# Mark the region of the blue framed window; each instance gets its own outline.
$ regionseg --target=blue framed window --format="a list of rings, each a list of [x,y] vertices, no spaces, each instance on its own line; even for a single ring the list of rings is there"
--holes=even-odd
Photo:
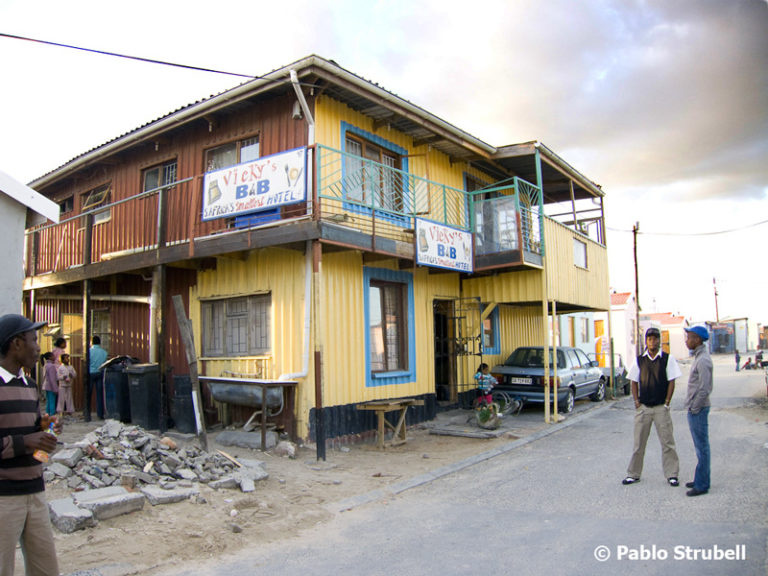
[[[500,346],[499,323],[499,310],[498,305],[483,322],[482,342],[483,346],[483,354],[500,354],[501,352]]]
[[[370,213],[374,209],[378,216],[382,216],[395,223],[408,226],[410,221],[405,215],[413,212],[407,179],[402,172],[408,172],[408,159],[406,150],[378,136],[342,121],[341,126],[341,139],[345,156],[343,171],[345,209],[361,213]]]
[[[415,333],[413,279],[411,273],[375,268],[364,267],[364,319],[366,331],[365,349],[366,359],[366,387],[407,383],[415,381]]]

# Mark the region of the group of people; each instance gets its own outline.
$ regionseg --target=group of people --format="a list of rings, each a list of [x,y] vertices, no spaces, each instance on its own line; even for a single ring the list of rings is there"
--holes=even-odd
[[[634,448],[623,484],[630,485],[639,482],[643,467],[645,450],[651,427],[655,426],[662,450],[662,464],[663,472],[670,486],[679,486],[679,459],[676,451],[670,405],[675,389],[675,382],[681,375],[681,371],[674,357],[663,352],[660,347],[660,330],[652,327],[646,331],[645,338],[646,349],[643,354],[637,357],[629,373],[629,378],[635,407]],[[710,396],[713,386],[713,365],[706,343],[710,336],[706,327],[698,325],[686,329],[686,346],[692,354],[685,404],[688,422],[698,463],[692,481],[686,483],[688,497],[706,494],[710,487],[710,450],[708,430],[708,416],[710,408]]]
[[[762,367],[763,361],[763,354],[762,350],[758,351],[755,357],[754,364],[751,357],[748,358],[744,365],[740,367],[740,363],[741,357],[738,350],[735,351],[736,367],[736,371],[743,370],[747,370],[758,369]]]
[[[41,357],[41,362],[43,366],[43,382],[42,389],[45,393],[46,399],[46,411],[49,415],[66,413],[70,415],[74,413],[74,405],[72,393],[72,386],[77,375],[75,369],[70,363],[70,355],[65,351],[67,344],[65,338],[59,338],[55,341],[53,351],[44,353]]]

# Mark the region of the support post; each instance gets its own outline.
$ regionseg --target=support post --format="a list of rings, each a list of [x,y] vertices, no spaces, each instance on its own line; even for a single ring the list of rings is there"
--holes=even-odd
[[[322,349],[320,319],[322,315],[320,306],[321,298],[321,285],[322,245],[317,240],[312,243],[313,257],[313,293],[314,303],[313,307],[314,325],[314,371],[315,393],[315,422],[316,444],[316,459],[326,461],[326,434],[323,415],[322,372]]]
[[[94,392],[90,388],[90,347],[92,327],[89,319],[90,315],[92,283],[90,279],[83,280],[83,300],[82,304],[83,324],[83,337],[84,365],[81,372],[85,376],[82,378],[83,386],[84,411],[83,413],[86,420],[90,419],[90,413],[91,399],[88,393]]]
[[[639,287],[638,268],[637,245],[637,237],[639,230],[639,222],[636,222],[633,228],[633,246],[634,262],[635,284],[636,312],[635,336],[636,344],[636,355],[639,356],[642,350],[641,333],[639,320],[640,310]]]
[[[181,295],[174,295],[172,298],[182,340],[184,344],[188,363],[193,394],[193,403],[195,411],[198,438],[204,451],[208,451],[207,436],[201,397],[196,354],[194,344],[193,333],[191,324],[186,315]]]

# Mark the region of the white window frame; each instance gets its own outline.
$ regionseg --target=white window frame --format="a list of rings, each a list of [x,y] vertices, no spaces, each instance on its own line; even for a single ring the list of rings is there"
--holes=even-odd
[[[586,242],[574,237],[573,241],[573,245],[574,265],[579,268],[588,269],[587,248]]]
[[[82,195],[83,199],[82,201],[81,212],[85,212],[94,210],[100,206],[109,204],[111,200],[111,184],[105,184],[89,191]],[[98,211],[93,214],[93,224],[94,226],[111,220],[111,208]]]

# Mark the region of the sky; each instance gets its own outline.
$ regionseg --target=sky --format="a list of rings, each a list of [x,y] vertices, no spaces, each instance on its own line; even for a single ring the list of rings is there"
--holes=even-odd
[[[213,5],[195,0],[135,1],[121,4],[100,1],[0,0],[0,33],[248,75],[260,75],[315,53],[419,106],[493,146],[539,140],[604,189],[611,288],[618,292],[634,292],[633,225],[638,224],[637,246],[640,302],[643,312],[672,312],[693,322],[745,317],[768,326],[768,0],[475,0],[469,8],[442,0],[336,1],[283,0],[279,2],[220,0]],[[0,37],[0,170],[28,183],[83,153],[174,110],[241,83],[243,78],[156,65]]]

